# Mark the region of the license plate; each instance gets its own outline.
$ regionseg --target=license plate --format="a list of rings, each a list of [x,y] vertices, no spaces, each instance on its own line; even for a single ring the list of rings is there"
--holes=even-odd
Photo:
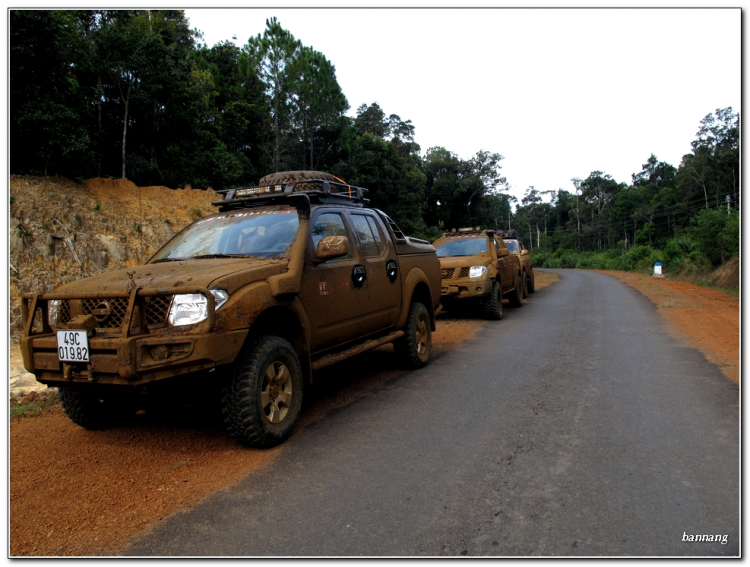
[[[73,362],[89,362],[89,346],[86,331],[80,330],[69,330],[65,331],[57,331],[58,356],[60,361]]]

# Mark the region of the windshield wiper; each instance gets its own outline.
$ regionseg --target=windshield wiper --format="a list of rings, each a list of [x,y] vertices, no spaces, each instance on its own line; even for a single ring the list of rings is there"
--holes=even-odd
[[[207,254],[205,255],[191,256],[190,259],[201,259],[222,258],[247,258],[250,256],[246,254]]]
[[[158,263],[165,262],[178,261],[182,261],[187,259],[185,258],[172,258],[166,257],[168,258],[162,258],[154,261],[153,264]]]

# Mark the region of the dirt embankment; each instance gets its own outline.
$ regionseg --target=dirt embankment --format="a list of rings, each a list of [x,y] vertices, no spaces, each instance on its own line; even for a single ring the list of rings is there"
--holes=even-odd
[[[219,197],[213,190],[171,189],[164,187],[138,187],[126,179],[92,179],[79,184],[64,178],[51,178],[11,175],[9,233],[10,255],[10,323],[11,339],[17,339],[21,323],[20,295],[33,291],[47,292],[62,284],[84,277],[144,262],[173,235],[198,217],[212,211],[211,202]]]

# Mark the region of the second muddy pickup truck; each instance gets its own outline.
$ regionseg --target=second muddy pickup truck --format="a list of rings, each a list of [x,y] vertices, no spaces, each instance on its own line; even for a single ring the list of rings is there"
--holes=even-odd
[[[506,245],[510,253],[514,254],[518,257],[525,283],[523,290],[523,298],[525,298],[530,294],[535,292],[535,281],[533,268],[529,253],[517,231],[514,229],[506,231],[498,231],[495,237],[501,238]]]
[[[313,371],[391,341],[404,368],[417,368],[427,364],[440,298],[440,271],[435,249],[427,242],[405,236],[385,213],[367,207],[366,189],[347,185],[322,172],[288,172],[264,177],[258,186],[226,190],[223,199],[214,203],[220,211],[195,221],[172,239],[144,265],[100,275],[61,286],[52,293],[25,295],[21,345],[25,366],[42,383],[59,388],[64,411],[78,425],[92,429],[104,428],[128,401],[153,391],[175,393],[191,388],[201,396],[220,395],[225,424],[234,440],[251,447],[270,447],[288,438],[300,412],[304,385],[312,381]]]
[[[445,234],[433,243],[441,262],[442,294],[442,302],[448,309],[453,308],[481,304],[484,315],[489,319],[502,319],[502,297],[507,297],[511,307],[521,307],[524,282],[519,259],[510,253],[503,240],[496,238],[494,230],[483,230],[468,228],[463,228]]]

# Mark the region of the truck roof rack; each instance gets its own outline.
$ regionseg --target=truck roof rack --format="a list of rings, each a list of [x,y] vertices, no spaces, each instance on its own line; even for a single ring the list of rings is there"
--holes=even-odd
[[[473,228],[468,228],[454,229],[450,232],[444,232],[443,235],[444,238],[457,238],[476,237],[489,235],[494,236],[497,232],[493,229],[482,229],[479,227]]]
[[[213,206],[220,207],[220,211],[270,204],[280,204],[288,202],[288,198],[297,195],[306,195],[310,202],[326,203],[359,207],[364,207],[369,203],[369,199],[365,198],[368,189],[338,182],[319,179],[306,179],[306,180],[259,186],[244,187],[228,189],[217,191],[224,195],[223,199],[212,202]]]
[[[501,236],[501,238],[511,238],[520,239],[520,236],[518,234],[516,229],[510,229],[506,231],[497,231],[497,234]]]

